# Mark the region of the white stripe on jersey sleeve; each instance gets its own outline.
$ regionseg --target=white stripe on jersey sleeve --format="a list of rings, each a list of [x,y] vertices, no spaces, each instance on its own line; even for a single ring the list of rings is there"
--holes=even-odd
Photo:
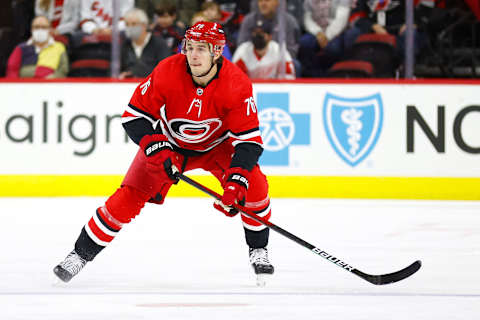
[[[135,110],[129,106],[127,105],[126,109],[124,110],[126,111],[131,114],[132,114],[137,117],[122,117],[122,123],[124,123],[135,120],[139,118],[143,118],[151,122],[154,127],[156,127],[158,120],[153,119],[150,117]]]
[[[260,130],[255,130],[255,131],[240,135],[236,135],[230,132],[228,135],[236,140],[232,142],[232,146],[236,147],[235,146],[241,143],[251,143],[256,144],[263,148],[263,144],[255,141],[247,140],[249,139],[261,136],[261,134]]]
[[[121,123],[125,123],[141,118],[139,117],[122,117],[121,119]]]
[[[244,143],[249,143],[258,145],[263,148],[263,144],[253,141],[245,141],[241,140],[237,140],[232,142],[232,146],[234,147],[239,144]]]
[[[260,130],[256,130],[252,132],[251,132],[241,135],[235,135],[232,133],[230,133],[230,136],[239,140],[246,140],[251,138],[256,137],[261,135]]]

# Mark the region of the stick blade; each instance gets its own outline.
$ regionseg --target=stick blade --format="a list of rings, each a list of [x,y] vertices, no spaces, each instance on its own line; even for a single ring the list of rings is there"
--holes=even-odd
[[[397,282],[409,277],[418,271],[422,265],[420,260],[418,260],[413,263],[405,268],[395,272],[387,274],[379,275],[373,275],[363,274],[358,276],[363,278],[369,282],[376,285],[383,285]]]

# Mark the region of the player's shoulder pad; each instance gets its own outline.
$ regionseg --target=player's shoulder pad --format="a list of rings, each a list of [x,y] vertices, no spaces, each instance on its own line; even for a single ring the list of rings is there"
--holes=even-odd
[[[224,76],[229,78],[226,83],[229,87],[229,92],[236,92],[242,95],[247,94],[251,95],[252,89],[252,84],[251,80],[246,73],[242,71],[237,65],[226,59],[224,59],[222,71],[226,75]]]
[[[168,80],[170,74],[175,74],[184,68],[186,71],[186,59],[184,55],[179,53],[165,58],[159,62],[152,73],[155,73],[156,78],[164,79]]]

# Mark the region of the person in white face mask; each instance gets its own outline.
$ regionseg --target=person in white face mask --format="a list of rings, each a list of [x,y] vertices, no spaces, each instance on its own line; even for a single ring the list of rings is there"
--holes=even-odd
[[[68,72],[69,66],[67,53],[65,47],[62,43],[55,41],[51,35],[51,25],[49,20],[44,16],[37,16],[32,20],[31,30],[32,36],[27,42],[21,43],[14,49],[9,58],[7,65],[7,78],[58,78],[65,77]]]
[[[170,55],[170,51],[165,41],[161,36],[153,35],[148,29],[149,22],[146,14],[142,9],[135,8],[130,10],[125,14],[124,19],[126,27],[125,34],[127,40],[123,42],[121,56],[122,58],[120,79],[131,77],[145,77],[153,70],[160,60],[164,59]]]

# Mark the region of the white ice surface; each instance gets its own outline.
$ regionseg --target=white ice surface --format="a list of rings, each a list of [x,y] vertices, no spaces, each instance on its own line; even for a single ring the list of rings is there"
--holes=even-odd
[[[421,258],[423,265],[418,273],[403,281],[385,286],[375,286],[331,263],[275,232],[271,232],[269,254],[277,271],[265,288],[256,288],[254,275],[248,263],[247,250],[239,217],[228,218],[212,209],[210,199],[169,198],[164,206],[148,204],[137,218],[123,229],[114,241],[69,284],[59,287],[52,286],[54,266],[68,254],[81,229],[105,198],[0,198],[0,319],[56,320],[121,319],[215,319],[234,320],[281,319],[430,320],[480,320],[480,202],[418,201],[326,200],[273,199],[272,222],[281,227],[367,273],[378,274],[396,271]]]

